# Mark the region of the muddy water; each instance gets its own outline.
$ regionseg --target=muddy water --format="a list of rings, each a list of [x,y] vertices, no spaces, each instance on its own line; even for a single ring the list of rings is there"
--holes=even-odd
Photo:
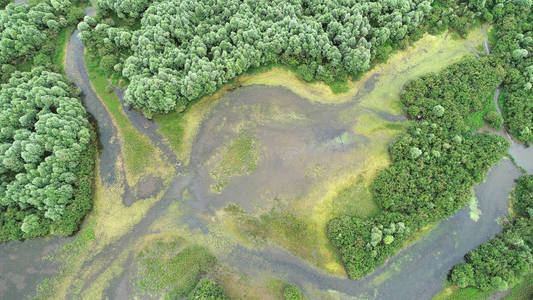
[[[228,93],[215,108],[203,125],[196,139],[191,157],[191,163],[196,171],[196,178],[190,190],[199,201],[194,205],[205,205],[204,212],[213,211],[222,208],[230,202],[236,203],[248,211],[267,206],[276,197],[284,200],[297,198],[307,194],[315,180],[306,174],[311,166],[320,165],[324,173],[341,167],[343,163],[349,160],[350,151],[367,144],[367,138],[361,135],[349,134],[352,124],[341,124],[338,115],[344,109],[345,105],[334,106],[312,103],[283,88],[263,86],[250,86]],[[215,183],[210,173],[214,166],[209,160],[222,150],[225,144],[244,130],[257,138],[259,146],[259,164],[257,170],[246,176],[236,176],[231,178],[228,185],[219,194],[210,192],[210,186]],[[342,141],[343,133],[347,137]],[[358,163],[356,157],[353,162]]]
[[[0,299],[21,299],[25,295],[32,294],[38,283],[47,278],[57,274],[58,264],[48,260],[41,259],[55,253],[60,249],[62,244],[69,240],[55,237],[50,238],[40,238],[21,242],[19,241],[12,241],[0,244]]]
[[[317,297],[312,290],[331,290],[341,292],[341,298],[357,297],[377,299],[429,299],[443,288],[442,283],[450,269],[456,264],[462,262],[465,253],[490,239],[502,229],[497,220],[507,215],[507,197],[520,173],[510,160],[506,159],[496,165],[488,174],[485,182],[475,187],[475,191],[481,215],[477,222],[470,218],[470,208],[465,208],[423,235],[419,241],[390,259],[388,263],[364,279],[357,281],[337,278],[326,274],[310,266],[300,259],[296,259],[286,252],[275,248],[254,252],[237,248],[226,260],[229,265],[238,266],[239,270],[250,272],[252,276],[258,276],[264,272],[270,272],[304,288],[308,296],[312,299]]]

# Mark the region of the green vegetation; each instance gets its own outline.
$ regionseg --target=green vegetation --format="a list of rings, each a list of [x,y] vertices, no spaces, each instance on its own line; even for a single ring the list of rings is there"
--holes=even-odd
[[[8,5],[4,10],[0,10],[0,63],[0,82],[7,82],[11,74],[17,70],[28,71],[34,66],[46,66],[59,73],[59,64],[54,67],[56,46],[62,37],[64,30],[78,23],[85,14],[79,3],[65,0],[48,0],[25,4],[20,6]],[[54,62],[49,58],[54,57]]]
[[[513,287],[511,291],[504,299],[505,300],[528,300],[533,299],[533,274],[531,274],[524,277],[521,282],[520,282]]]
[[[124,149],[126,165],[134,172],[138,174],[149,166],[154,167],[154,160],[146,159],[154,156],[155,150],[148,137],[141,134],[135,129],[124,112],[121,103],[116,94],[107,92],[109,85],[107,80],[98,67],[97,62],[92,55],[88,51],[85,55],[85,60],[90,80],[95,91],[104,104],[116,123],[119,129],[125,145]]]
[[[286,247],[292,252],[304,257],[311,256],[311,253],[306,253],[305,247],[301,247],[302,244],[311,244],[310,240],[314,237],[309,227],[304,221],[302,217],[297,215],[287,207],[278,206],[262,214],[258,217],[247,214],[242,208],[234,204],[229,204],[224,210],[235,218],[236,223],[239,233],[243,234],[253,241],[260,243],[267,239],[273,240]]]
[[[283,288],[283,299],[286,300],[302,300],[304,299],[304,295],[296,285],[289,284],[285,284],[287,285]]]
[[[497,63],[505,68],[507,75],[503,83],[503,90],[504,102],[500,101],[506,127],[512,135],[521,141],[528,143],[533,142],[533,26],[533,15],[531,11],[532,1],[526,0],[524,1],[505,1],[505,3],[494,3],[492,10],[494,17],[494,28],[491,32],[493,36],[491,40],[491,55]]]
[[[216,192],[221,192],[229,182],[230,178],[237,175],[244,175],[252,172],[257,169],[260,153],[260,147],[255,136],[250,133],[245,131],[241,131],[237,135],[229,144],[225,146],[221,153],[213,158],[215,166],[210,172],[210,174],[215,181],[214,187],[212,185],[212,190]]]
[[[96,238],[94,229],[93,227],[94,223],[92,223],[79,232],[72,241],[65,244],[62,247],[55,255],[44,257],[43,260],[51,260],[62,264],[56,277],[43,280],[37,287],[35,297],[30,297],[30,299],[57,299],[57,283],[62,279],[70,275],[73,271],[69,266],[73,263],[80,262],[80,257],[87,255],[88,250],[93,246]]]
[[[121,74],[131,81],[125,97],[127,103],[142,110],[149,117],[156,113],[176,111],[183,111],[187,105],[203,96],[212,94],[219,88],[250,69],[282,64],[291,68],[301,80],[310,81],[319,80],[330,84],[334,92],[346,91],[348,77],[357,78],[376,63],[386,61],[395,49],[404,49],[413,41],[418,39],[427,31],[434,33],[442,31],[450,26],[464,35],[471,26],[470,20],[479,12],[468,11],[466,3],[460,3],[460,9],[455,1],[442,1],[432,6],[430,1],[389,1],[382,3],[370,1],[347,2],[307,0],[295,2],[277,1],[242,2],[237,0],[220,2],[211,0],[178,2],[170,0],[153,3],[144,0],[128,1],[109,1],[98,1],[98,15],[94,18],[88,17],[78,26],[83,41],[92,49],[99,51],[100,63],[110,73]]]
[[[411,235],[423,227],[451,215],[469,202],[472,196],[471,186],[482,181],[485,173],[490,167],[503,157],[508,147],[508,142],[500,136],[491,135],[473,134],[473,128],[465,116],[482,109],[503,78],[503,72],[500,68],[492,66],[488,59],[466,59],[447,68],[438,74],[431,74],[410,82],[404,89],[400,98],[408,117],[417,121],[410,124],[404,133],[397,137],[389,148],[393,164],[378,175],[372,184],[373,196],[381,211],[378,215],[367,219],[345,216],[334,219],[328,224],[328,238],[338,248],[347,272],[351,278],[359,278],[373,271],[375,267],[384,263],[385,259],[400,249]]]
[[[35,237],[51,233],[63,235],[69,235],[76,231],[81,220],[91,208],[94,162],[96,150],[94,132],[87,119],[87,115],[79,99],[76,89],[61,75],[47,71],[42,68],[36,68],[30,73],[14,73],[8,84],[3,84],[0,93],[0,122],[3,128],[0,134],[0,181],[0,241]]]
[[[194,289],[191,293],[188,298],[190,300],[229,300],[229,298],[225,295],[224,290],[221,286],[209,279],[205,278],[200,280]]]
[[[501,129],[503,124],[503,120],[497,110],[492,100],[493,95],[491,93],[489,96],[490,100],[488,99],[484,101],[484,105],[482,109],[474,111],[467,116],[466,120],[473,130],[479,129],[487,123],[491,128],[497,129]]]
[[[468,288],[457,289],[457,287],[447,287],[441,292],[433,297],[432,300],[471,300],[486,299],[490,296],[491,292],[485,291],[480,291],[479,289],[470,287]]]
[[[56,48],[51,60],[53,65],[63,67],[63,62],[64,64],[66,46],[72,33],[74,29],[74,27],[73,26],[69,26],[64,28],[60,31],[56,40]]]
[[[202,275],[206,274],[215,265],[215,257],[210,254],[205,248],[195,245],[187,244],[184,239],[179,238],[168,241],[158,240],[154,241],[137,255],[139,268],[137,276],[137,284],[140,290],[154,296],[161,294],[166,294],[166,298],[173,299],[186,296],[192,291],[199,281]],[[200,292],[205,291],[205,287],[200,287]],[[196,299],[205,299],[203,298],[193,298]]]
[[[0,0],[0,9],[4,9],[6,6],[12,2],[12,0]]]
[[[450,276],[451,282],[462,288],[473,287],[483,291],[506,290],[524,278],[527,274],[531,274],[533,263],[533,175],[524,175],[518,179],[513,199],[513,216],[508,218],[503,230],[497,237],[482,245],[465,256],[465,263],[454,266]]]

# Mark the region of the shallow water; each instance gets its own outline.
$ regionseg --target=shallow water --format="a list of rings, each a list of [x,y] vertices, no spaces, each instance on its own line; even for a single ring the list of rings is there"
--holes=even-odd
[[[359,281],[353,281],[334,277],[312,267],[300,259],[296,259],[283,250],[273,248],[255,252],[237,249],[224,260],[230,265],[238,266],[239,270],[250,272],[251,276],[258,276],[264,272],[270,272],[304,288],[311,285],[312,289],[304,289],[310,298],[314,298],[310,291],[316,289],[338,291],[345,295],[340,298],[351,296],[376,299],[429,299],[442,289],[443,280],[453,266],[463,261],[464,254],[490,239],[502,229],[497,220],[507,215],[507,197],[514,185],[514,180],[521,175],[509,159],[504,159],[490,170],[484,183],[474,187],[482,214],[476,223],[469,216],[470,211],[468,207],[445,220],[423,235],[418,241],[389,260],[387,264],[379,268],[372,274]]]

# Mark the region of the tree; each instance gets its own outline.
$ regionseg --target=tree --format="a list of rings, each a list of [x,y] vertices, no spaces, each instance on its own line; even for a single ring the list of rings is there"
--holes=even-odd
[[[0,92],[0,123],[4,129],[0,131],[0,175],[2,179],[0,191],[0,227],[5,226],[6,230],[0,232],[0,241],[45,235],[53,229],[55,233],[67,235],[74,231],[85,214],[90,209],[95,150],[91,144],[94,138],[86,113],[74,89],[61,75],[47,71],[41,67],[25,73],[15,72],[7,84],[2,85]]]

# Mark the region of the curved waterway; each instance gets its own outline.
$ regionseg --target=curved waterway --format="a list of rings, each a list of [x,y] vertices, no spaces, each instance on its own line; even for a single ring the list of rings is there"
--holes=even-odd
[[[145,236],[154,232],[152,227],[188,189],[195,199],[186,202],[187,214],[174,220],[200,232],[210,232],[203,216],[212,214],[228,203],[229,199],[247,209],[251,209],[263,200],[257,190],[260,183],[265,190],[274,190],[291,198],[308,193],[312,182],[304,175],[301,167],[303,163],[324,159],[340,168],[344,165],[349,154],[373,144],[370,136],[344,134],[355,124],[338,121],[337,115],[353,104],[336,105],[314,104],[284,88],[255,85],[229,92],[216,106],[212,115],[204,121],[193,146],[190,165],[184,169],[158,131],[156,125],[136,112],[123,107],[128,118],[137,130],[147,136],[177,170],[162,198],[154,204],[134,227],[115,241],[103,247],[84,260],[83,267],[99,266],[99,270],[86,277],[80,277],[80,282],[66,294],[73,296],[90,290],[92,280],[105,272],[112,263],[126,253],[126,268],[113,278],[103,294],[111,299],[133,299],[137,292],[132,284],[133,252],[124,252]],[[514,180],[522,174],[510,159],[504,159],[490,170],[485,181],[474,188],[477,200],[478,218],[472,217],[471,208],[467,207],[426,232],[419,240],[390,259],[387,263],[365,278],[355,281],[328,274],[305,261],[278,247],[269,246],[255,250],[238,246],[218,255],[221,262],[252,278],[270,275],[298,285],[310,299],[318,299],[327,294],[342,299],[359,298],[382,299],[429,299],[442,289],[442,283],[452,266],[461,262],[465,253],[490,239],[502,229],[497,221],[507,214],[508,196],[514,185]],[[288,117],[293,123],[282,126],[276,118],[260,118],[261,124],[253,130],[262,142],[277,146],[263,151],[262,164],[255,173],[233,180],[222,194],[209,193],[209,169],[205,162],[216,150],[233,128],[258,121],[252,118],[256,111],[278,112],[280,106],[292,112]],[[0,244],[0,299],[21,299],[34,294],[37,283],[58,273],[58,264],[43,258],[56,252],[65,243],[73,239],[52,237],[20,242],[16,241]],[[92,89],[83,58],[84,49],[76,30],[71,37],[66,52],[66,73],[82,91],[84,105],[97,121],[102,148],[99,158],[101,184],[114,184],[126,171],[114,161],[121,156],[121,144],[116,142],[118,132],[109,113]],[[532,172],[533,154],[530,148],[513,143],[510,152],[519,165]],[[390,122],[403,122],[403,117],[382,111],[374,111],[380,118]],[[234,117],[243,122],[234,124],[229,121]],[[117,94],[122,101],[122,90],[115,88]],[[350,157],[350,163],[361,163]],[[129,187],[124,182],[125,195]],[[300,120],[313,120],[306,123]]]

